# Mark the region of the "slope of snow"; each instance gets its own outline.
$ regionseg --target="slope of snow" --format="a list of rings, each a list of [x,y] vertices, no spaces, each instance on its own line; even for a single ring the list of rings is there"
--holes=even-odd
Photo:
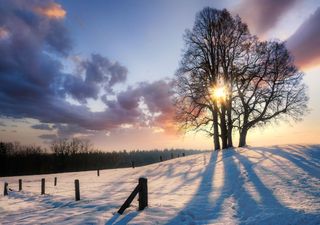
[[[0,187],[3,191],[3,183],[8,182],[11,189],[8,196],[0,196],[0,224],[35,224],[42,223],[65,224],[212,224],[320,224],[320,146],[289,145],[264,148],[260,147],[240,148],[188,156],[138,168],[117,169],[100,171],[100,177],[96,176],[96,171],[17,177],[8,177],[0,178]],[[117,211],[137,184],[137,180],[141,176],[148,178],[149,198],[149,207],[142,211],[137,211],[137,198],[123,215],[117,215]],[[74,202],[74,179],[80,179],[81,201]],[[46,195],[40,196],[40,178],[46,178]],[[23,192],[17,192],[19,178],[23,179]],[[53,181],[55,175],[58,179],[58,185],[54,188]]]

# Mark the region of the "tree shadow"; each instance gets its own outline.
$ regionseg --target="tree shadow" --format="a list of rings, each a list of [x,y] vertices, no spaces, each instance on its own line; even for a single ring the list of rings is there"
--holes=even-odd
[[[318,167],[308,160],[307,159],[296,154],[292,155],[294,153],[284,151],[276,147],[271,149],[261,147],[256,149],[258,150],[271,153],[271,154],[279,156],[291,162],[301,169],[306,173],[313,177],[320,179],[320,171],[319,167]]]
[[[213,178],[215,171],[216,163],[218,155],[218,152],[213,152],[211,154],[209,162],[206,167],[205,171],[201,174],[202,178],[198,189],[194,195],[194,196],[183,210],[179,212],[177,216],[168,221],[167,224],[174,224],[183,222],[187,223],[188,220],[194,220],[196,216],[197,217],[199,216],[196,212],[200,207],[205,211],[206,211],[208,214],[211,207],[211,204],[209,200],[209,194],[212,193],[213,189],[213,185],[212,183],[214,179]],[[200,203],[201,205],[198,204]]]
[[[297,224],[316,224],[320,222],[320,215],[316,214],[308,213],[289,208],[284,205],[277,199],[273,193],[261,180],[255,172],[253,168],[253,164],[247,157],[237,153],[232,149],[221,151],[224,174],[224,179],[221,191],[213,189],[215,178],[220,174],[216,174],[216,164],[220,162],[217,159],[218,154],[212,152],[210,162],[202,175],[202,179],[198,189],[194,196],[180,212],[173,218],[166,223],[169,224],[200,224],[221,223],[222,215],[225,214],[223,218],[230,217],[228,221],[235,220],[240,224],[286,224],[290,223]],[[254,192],[249,192],[247,185],[250,184],[254,187]],[[211,198],[216,194],[217,198]]]
[[[320,222],[320,214],[307,213],[290,208],[282,204],[276,197],[273,193],[261,180],[254,170],[251,161],[246,157],[240,154],[236,154],[236,157],[244,168],[246,172],[247,176],[249,180],[254,186],[260,197],[260,200],[258,205],[257,212],[260,215],[259,220],[259,224],[316,224]],[[237,198],[238,202],[241,201],[246,201],[246,198]],[[290,218],[290,222],[288,222],[288,218]],[[251,224],[250,222],[246,224]]]

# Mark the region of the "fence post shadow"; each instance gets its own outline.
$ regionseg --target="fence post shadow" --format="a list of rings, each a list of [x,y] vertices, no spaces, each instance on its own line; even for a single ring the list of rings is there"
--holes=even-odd
[[[136,211],[133,212],[130,212],[127,214],[122,218],[118,221],[117,221],[118,219],[121,215],[117,213],[110,219],[104,224],[107,225],[115,225],[126,224],[128,223],[133,219],[140,213]]]

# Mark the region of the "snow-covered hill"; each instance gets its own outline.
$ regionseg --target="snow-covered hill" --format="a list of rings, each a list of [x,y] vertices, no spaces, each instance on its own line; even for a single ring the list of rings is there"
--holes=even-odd
[[[96,171],[30,176],[0,178],[2,191],[4,181],[9,182],[9,186],[13,191],[9,191],[9,196],[0,196],[0,224],[37,224],[42,223],[65,224],[212,224],[320,224],[320,146],[311,146],[291,145],[264,148],[260,147],[242,148],[188,156],[134,169],[130,168],[124,169],[102,170],[98,178]],[[143,211],[137,212],[137,200],[120,216],[116,212],[134,188],[140,175],[148,178],[149,198],[149,207]],[[74,202],[74,179],[80,179],[81,201]],[[40,181],[42,177],[46,178],[46,195],[40,196]],[[17,192],[19,177],[23,179],[23,192]],[[58,184],[54,188],[53,181],[54,177],[58,177]]]

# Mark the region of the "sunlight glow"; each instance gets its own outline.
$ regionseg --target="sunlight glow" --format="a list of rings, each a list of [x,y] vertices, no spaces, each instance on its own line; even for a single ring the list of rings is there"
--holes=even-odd
[[[211,93],[211,97],[212,99],[217,101],[220,102],[225,101],[225,100],[227,97],[227,91],[225,86],[218,86],[220,87],[216,87],[212,88]]]

